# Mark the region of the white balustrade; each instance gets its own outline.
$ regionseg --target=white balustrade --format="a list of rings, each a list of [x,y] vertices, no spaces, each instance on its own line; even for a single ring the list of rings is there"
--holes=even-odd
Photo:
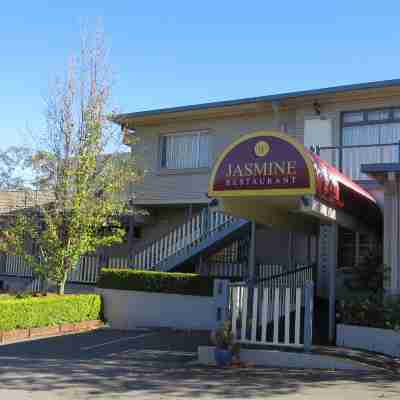
[[[234,218],[219,212],[212,212],[204,211],[195,215],[190,219],[181,225],[175,228],[161,238],[147,246],[141,251],[135,254],[133,268],[146,269],[153,268],[162,263],[169,257],[190,248],[199,242],[202,238],[213,234],[213,232],[235,220]]]

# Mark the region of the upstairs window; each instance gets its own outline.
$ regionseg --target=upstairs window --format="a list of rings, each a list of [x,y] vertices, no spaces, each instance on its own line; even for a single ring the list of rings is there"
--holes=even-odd
[[[199,131],[197,132],[188,132],[165,135],[161,136],[161,168],[174,170],[191,169],[206,168],[210,166],[211,159],[210,156],[210,134],[205,131]]]
[[[361,165],[366,164],[375,164],[382,163],[397,162],[399,157],[398,144],[400,140],[400,108],[382,108],[384,109],[367,110],[343,113],[342,136],[342,143],[345,147],[342,151],[342,163],[341,167],[344,173],[355,180],[371,180],[369,176],[361,173]]]

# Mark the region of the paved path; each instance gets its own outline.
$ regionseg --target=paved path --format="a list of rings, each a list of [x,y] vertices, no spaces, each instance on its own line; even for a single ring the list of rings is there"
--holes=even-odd
[[[273,369],[219,369],[194,366],[189,363],[195,359],[197,344],[207,344],[207,337],[198,334],[189,336],[170,332],[142,331],[121,332],[105,329],[96,332],[39,340],[0,347],[0,399],[14,400],[31,399],[45,400],[50,399],[189,399],[321,399],[328,400],[349,399],[353,400],[386,399],[400,399],[400,375],[380,372],[359,374],[328,371],[293,371]]]

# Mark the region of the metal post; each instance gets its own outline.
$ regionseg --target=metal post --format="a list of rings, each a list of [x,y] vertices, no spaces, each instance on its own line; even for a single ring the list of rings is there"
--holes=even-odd
[[[293,241],[294,243],[293,237],[293,233],[291,232],[289,232],[288,237],[288,260],[287,265],[289,270],[292,270],[295,265],[294,260],[294,255],[293,246],[294,248]]]
[[[398,143],[398,161],[400,164],[400,140]]]
[[[311,350],[313,338],[313,326],[314,292],[314,285],[312,281],[306,281],[304,289],[304,299],[305,297],[304,304],[305,309],[304,318],[304,350],[309,353]]]
[[[311,246],[311,234],[307,234],[307,264],[309,267],[312,263],[312,258],[311,253],[312,255]]]
[[[256,224],[253,220],[251,223],[250,243],[249,250],[248,276],[248,278],[249,282],[253,283],[255,281],[256,277],[255,253],[256,249],[255,241],[256,237]]]
[[[228,317],[228,285],[229,281],[221,279],[214,279],[214,286],[213,293],[216,310],[216,315],[215,326],[217,327],[221,325],[225,322]]]
[[[337,225],[335,222],[331,227],[331,232],[329,243],[329,267],[328,274],[329,284],[328,288],[329,298],[329,341],[332,345],[334,343],[336,335],[336,281],[337,259],[337,250],[338,232]]]

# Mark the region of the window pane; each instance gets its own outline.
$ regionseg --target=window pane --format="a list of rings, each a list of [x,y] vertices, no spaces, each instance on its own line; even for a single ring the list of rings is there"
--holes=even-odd
[[[362,122],[364,118],[363,119],[363,114],[362,112],[358,112],[356,113],[344,113],[343,116],[343,122],[346,123],[353,123]]]
[[[170,169],[186,169],[203,167],[207,167],[210,165],[209,144],[209,134],[205,133],[191,133],[189,134],[182,134],[170,135],[163,137],[165,138],[162,142],[164,147],[161,166]],[[164,158],[165,162],[163,163]]]
[[[200,135],[199,146],[199,167],[209,167],[211,163],[210,154],[210,138],[209,134],[202,134]]]
[[[356,145],[375,144],[380,143],[380,137],[381,125],[366,125],[364,126],[359,126],[347,127],[343,128],[343,145]]]
[[[396,119],[400,119],[400,109],[394,109],[393,112],[393,118]]]
[[[369,121],[374,121],[385,120],[389,119],[389,111],[387,110],[382,110],[378,111],[371,111],[367,113],[367,117]]]

